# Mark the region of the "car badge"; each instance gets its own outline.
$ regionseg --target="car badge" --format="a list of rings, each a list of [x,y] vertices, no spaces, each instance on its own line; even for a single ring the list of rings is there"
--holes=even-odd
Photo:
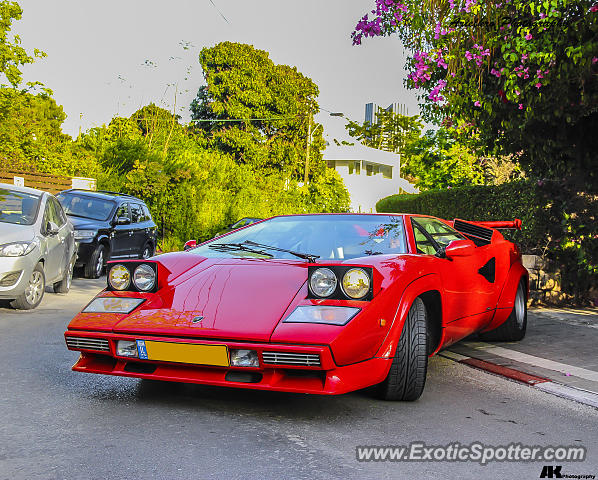
[[[198,323],[202,321],[205,317],[201,315],[197,316],[192,319],[192,323]]]

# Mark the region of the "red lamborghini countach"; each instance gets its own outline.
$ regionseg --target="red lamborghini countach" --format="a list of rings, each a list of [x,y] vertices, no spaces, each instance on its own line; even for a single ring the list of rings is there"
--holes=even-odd
[[[475,332],[491,340],[516,341],[525,335],[527,319],[528,272],[522,265],[519,248],[504,238],[496,228],[520,228],[521,221],[495,222],[447,221],[427,216],[390,214],[315,214],[273,217],[211,240],[185,252],[165,254],[145,260],[116,261],[108,263],[108,285],[70,323],[64,337],[68,348],[80,352],[74,371],[223,386],[319,394],[340,394],[372,386],[383,399],[415,400],[423,393],[429,356]]]

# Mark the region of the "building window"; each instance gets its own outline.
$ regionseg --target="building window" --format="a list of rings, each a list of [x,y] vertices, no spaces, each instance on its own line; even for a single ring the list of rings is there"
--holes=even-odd
[[[349,162],[348,165],[349,170],[349,174],[353,174],[360,175],[361,170],[361,166],[359,161],[355,161],[353,162]]]

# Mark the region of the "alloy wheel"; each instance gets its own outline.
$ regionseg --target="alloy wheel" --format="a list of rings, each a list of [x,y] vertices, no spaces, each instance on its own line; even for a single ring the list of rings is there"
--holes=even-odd
[[[25,291],[25,295],[27,302],[31,305],[35,305],[41,298],[43,294],[44,286],[44,282],[42,273],[36,270],[33,270],[29,283]]]
[[[103,250],[99,250],[101,251],[99,252],[96,264],[96,272],[98,276],[100,276],[102,271],[104,260],[104,255]]]

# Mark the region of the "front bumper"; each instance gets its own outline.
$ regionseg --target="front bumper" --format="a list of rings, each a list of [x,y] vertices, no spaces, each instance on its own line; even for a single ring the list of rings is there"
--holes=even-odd
[[[381,382],[387,375],[392,359],[386,358],[375,358],[350,365],[340,367],[335,364],[332,354],[328,346],[314,345],[297,345],[198,340],[144,336],[116,335],[109,333],[74,331],[68,330],[64,337],[90,339],[102,339],[107,351],[97,351],[87,348],[69,348],[70,350],[81,351],[81,355],[73,367],[74,371],[158,380],[253,389],[329,395],[346,393],[371,386]],[[116,340],[135,340],[194,343],[205,345],[226,344],[229,349],[249,349],[258,351],[260,367],[222,367],[195,365],[120,357],[116,353]],[[318,366],[282,364],[268,364],[264,357],[264,352],[272,352],[319,355],[320,362]]]
[[[37,263],[37,258],[34,258],[36,250],[24,256],[14,257],[0,257],[0,299],[14,299],[23,293],[27,287],[31,274]],[[11,280],[6,286],[2,286],[2,281],[8,276],[14,274],[18,274],[18,278],[14,282]]]

